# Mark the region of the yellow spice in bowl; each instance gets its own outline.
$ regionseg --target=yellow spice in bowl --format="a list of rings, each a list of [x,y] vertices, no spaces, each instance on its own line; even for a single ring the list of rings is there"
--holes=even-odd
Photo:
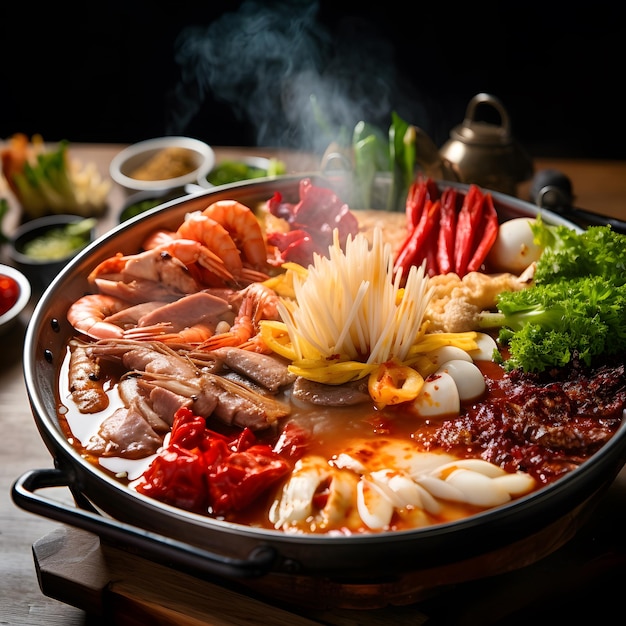
[[[149,181],[164,180],[181,177],[193,171],[198,166],[192,152],[185,148],[175,147],[169,147],[159,151],[141,166],[133,171],[130,175],[134,179]]]

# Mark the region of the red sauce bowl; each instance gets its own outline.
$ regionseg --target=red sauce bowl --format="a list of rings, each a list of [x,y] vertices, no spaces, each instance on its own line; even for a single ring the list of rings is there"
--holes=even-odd
[[[0,334],[2,334],[10,329],[14,324],[30,300],[31,292],[31,285],[25,275],[11,266],[5,265],[0,265]]]

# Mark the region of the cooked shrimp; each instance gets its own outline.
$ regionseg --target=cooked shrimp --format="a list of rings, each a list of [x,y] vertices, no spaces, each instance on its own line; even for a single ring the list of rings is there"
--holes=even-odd
[[[196,265],[206,269],[222,283],[233,278],[220,259],[198,241],[183,239],[176,239],[146,251],[132,255],[116,255],[103,261],[90,273],[88,280],[102,291],[111,295],[118,295],[135,303],[141,302],[147,299],[170,301],[185,295],[199,291],[202,287],[196,278],[200,273],[192,271]]]
[[[243,266],[240,252],[228,231],[216,221],[198,212],[187,214],[185,219],[176,232],[177,237],[196,241],[203,245],[218,257],[233,276],[239,276]]]
[[[145,250],[149,250],[157,247],[161,245],[169,243],[173,240],[177,238],[175,231],[158,230],[151,233],[143,242],[141,247]]]
[[[243,300],[234,322],[227,331],[218,333],[209,338],[199,346],[200,349],[209,350],[213,350],[220,347],[237,346],[249,340],[255,334],[255,325],[254,316],[256,308],[254,300],[252,296],[247,296]]]
[[[193,239],[181,238],[169,242],[156,247],[155,250],[162,254],[167,253],[175,257],[184,263],[188,268],[196,263],[200,266],[210,271],[222,279],[229,280],[233,278],[233,274],[226,265],[222,258],[212,250],[201,242]]]
[[[202,214],[214,220],[224,227],[235,243],[242,251],[245,261],[255,269],[264,269],[267,265],[267,250],[261,227],[259,222],[250,208],[234,200],[222,200],[213,203],[203,210]]]
[[[277,311],[276,304],[277,294],[269,288],[258,283],[254,283],[240,292],[241,301],[237,315],[232,326],[224,332],[219,332],[201,344],[200,348],[206,350],[212,350],[222,347],[246,346],[246,348],[255,351],[265,351],[264,343],[254,339],[258,336],[259,324],[260,319],[276,319]]]
[[[106,321],[107,317],[121,311],[130,305],[127,301],[104,294],[89,294],[80,298],[69,307],[67,314],[67,319],[74,329],[95,339],[121,338],[124,330],[117,324]]]
[[[69,343],[70,352],[69,371],[70,391],[72,398],[80,412],[89,414],[99,412],[107,408],[109,404],[109,399],[103,385],[103,381],[100,376],[100,368],[96,359],[90,358],[86,350],[86,344],[72,338]]]
[[[253,283],[242,290],[234,294],[230,304],[236,304],[236,302],[250,295],[255,300],[258,311],[256,315],[258,320],[262,319],[281,320],[278,310],[279,295],[270,287],[259,282]]]
[[[155,248],[141,253],[130,255],[118,254],[103,261],[96,266],[88,276],[89,282],[94,283],[97,278],[102,278],[129,283],[135,280],[140,281],[158,282],[172,287],[182,294],[198,291],[198,285],[191,276],[185,263],[170,251],[159,248]]]
[[[166,323],[162,323],[149,327],[135,327],[124,332],[124,338],[133,340],[148,341],[158,341],[169,344],[182,344],[189,345],[200,344],[214,335],[214,327],[206,324],[196,324],[176,331],[172,325]]]

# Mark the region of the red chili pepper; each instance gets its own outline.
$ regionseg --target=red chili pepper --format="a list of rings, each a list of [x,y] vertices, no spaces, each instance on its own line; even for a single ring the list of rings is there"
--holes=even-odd
[[[404,243],[402,248],[398,254],[394,266],[396,269],[401,268],[405,277],[409,273],[409,268],[413,265],[420,265],[426,256],[426,248],[427,240],[432,231],[435,224],[438,223],[441,205],[440,199],[433,202],[427,201],[425,209],[422,213],[420,220],[410,235]]]
[[[253,431],[249,427],[245,427],[241,432],[238,437],[230,442],[229,448],[234,451],[243,451],[257,444],[257,438]]]
[[[459,213],[457,223],[455,243],[455,272],[462,278],[467,272],[467,266],[472,257],[475,235],[482,215],[484,197],[479,187],[475,185],[471,185],[466,195]]]
[[[293,422],[288,422],[282,431],[280,436],[274,447],[274,451],[284,457],[295,460],[303,456],[311,440],[311,432],[298,425]]]
[[[481,233],[472,257],[467,266],[467,272],[478,271],[484,262],[487,255],[494,243],[497,237],[499,226],[498,218],[491,194],[486,194],[484,198],[481,220],[477,234]]]
[[[448,188],[443,191],[441,199],[441,206],[440,227],[438,237],[437,256],[438,268],[439,274],[445,274],[454,271],[454,256],[457,218],[457,202],[458,194],[456,189],[452,188]]]
[[[211,505],[211,509],[214,514],[222,515],[232,511],[244,509],[255,500],[267,489],[291,470],[291,465],[272,450],[270,446],[257,444],[242,452],[233,452],[226,461],[209,467],[208,472],[208,481]]]
[[[208,504],[208,497],[206,481],[205,466],[202,455],[172,443],[156,457],[142,476],[143,481],[138,484],[136,488],[138,492],[166,503],[188,510],[201,513],[206,511]]]
[[[425,246],[426,271],[427,275],[431,277],[440,274],[438,259],[438,239],[439,237],[441,217],[435,219],[431,232],[427,238]]]
[[[434,181],[430,178],[425,179],[421,173],[418,173],[416,180],[410,186],[407,194],[406,207],[405,212],[407,229],[410,233],[414,227],[418,224],[424,209],[428,201],[433,201],[439,198],[439,191],[437,186]]]
[[[189,450],[199,447],[201,445],[204,438],[206,427],[206,422],[205,418],[194,414],[189,408],[182,407],[175,412],[169,443],[178,445]]]
[[[161,501],[195,512],[224,515],[233,510],[241,510],[250,504],[277,481],[291,470],[291,463],[268,445],[258,443],[256,435],[249,429],[245,429],[234,439],[205,428],[205,418],[195,415],[189,408],[181,408],[176,412],[169,445],[158,454],[145,472],[137,486],[137,491]]]
[[[418,174],[417,180],[411,187],[414,187],[415,198],[411,198],[411,188],[407,197],[407,222],[409,226],[409,230],[417,225],[425,208],[428,204],[440,199],[440,194],[438,186],[432,178],[424,178],[422,174]]]
[[[427,193],[427,188],[424,182],[420,179],[419,179],[409,187],[406,203],[406,222],[408,231],[411,232],[412,230],[418,223],[423,211]]]

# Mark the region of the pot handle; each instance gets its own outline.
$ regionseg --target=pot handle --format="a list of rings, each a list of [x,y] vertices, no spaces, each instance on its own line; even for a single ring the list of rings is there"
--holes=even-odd
[[[91,532],[117,546],[131,550],[158,562],[198,577],[215,576],[234,578],[256,578],[269,573],[277,559],[277,551],[271,546],[263,544],[252,550],[248,558],[243,560],[227,557],[203,550],[194,546],[102,516],[96,510],[90,511],[72,507],[36,493],[40,489],[55,487],[71,487],[72,482],[69,474],[59,469],[41,469],[27,471],[15,481],[12,488],[12,498],[15,504],[26,511]]]

